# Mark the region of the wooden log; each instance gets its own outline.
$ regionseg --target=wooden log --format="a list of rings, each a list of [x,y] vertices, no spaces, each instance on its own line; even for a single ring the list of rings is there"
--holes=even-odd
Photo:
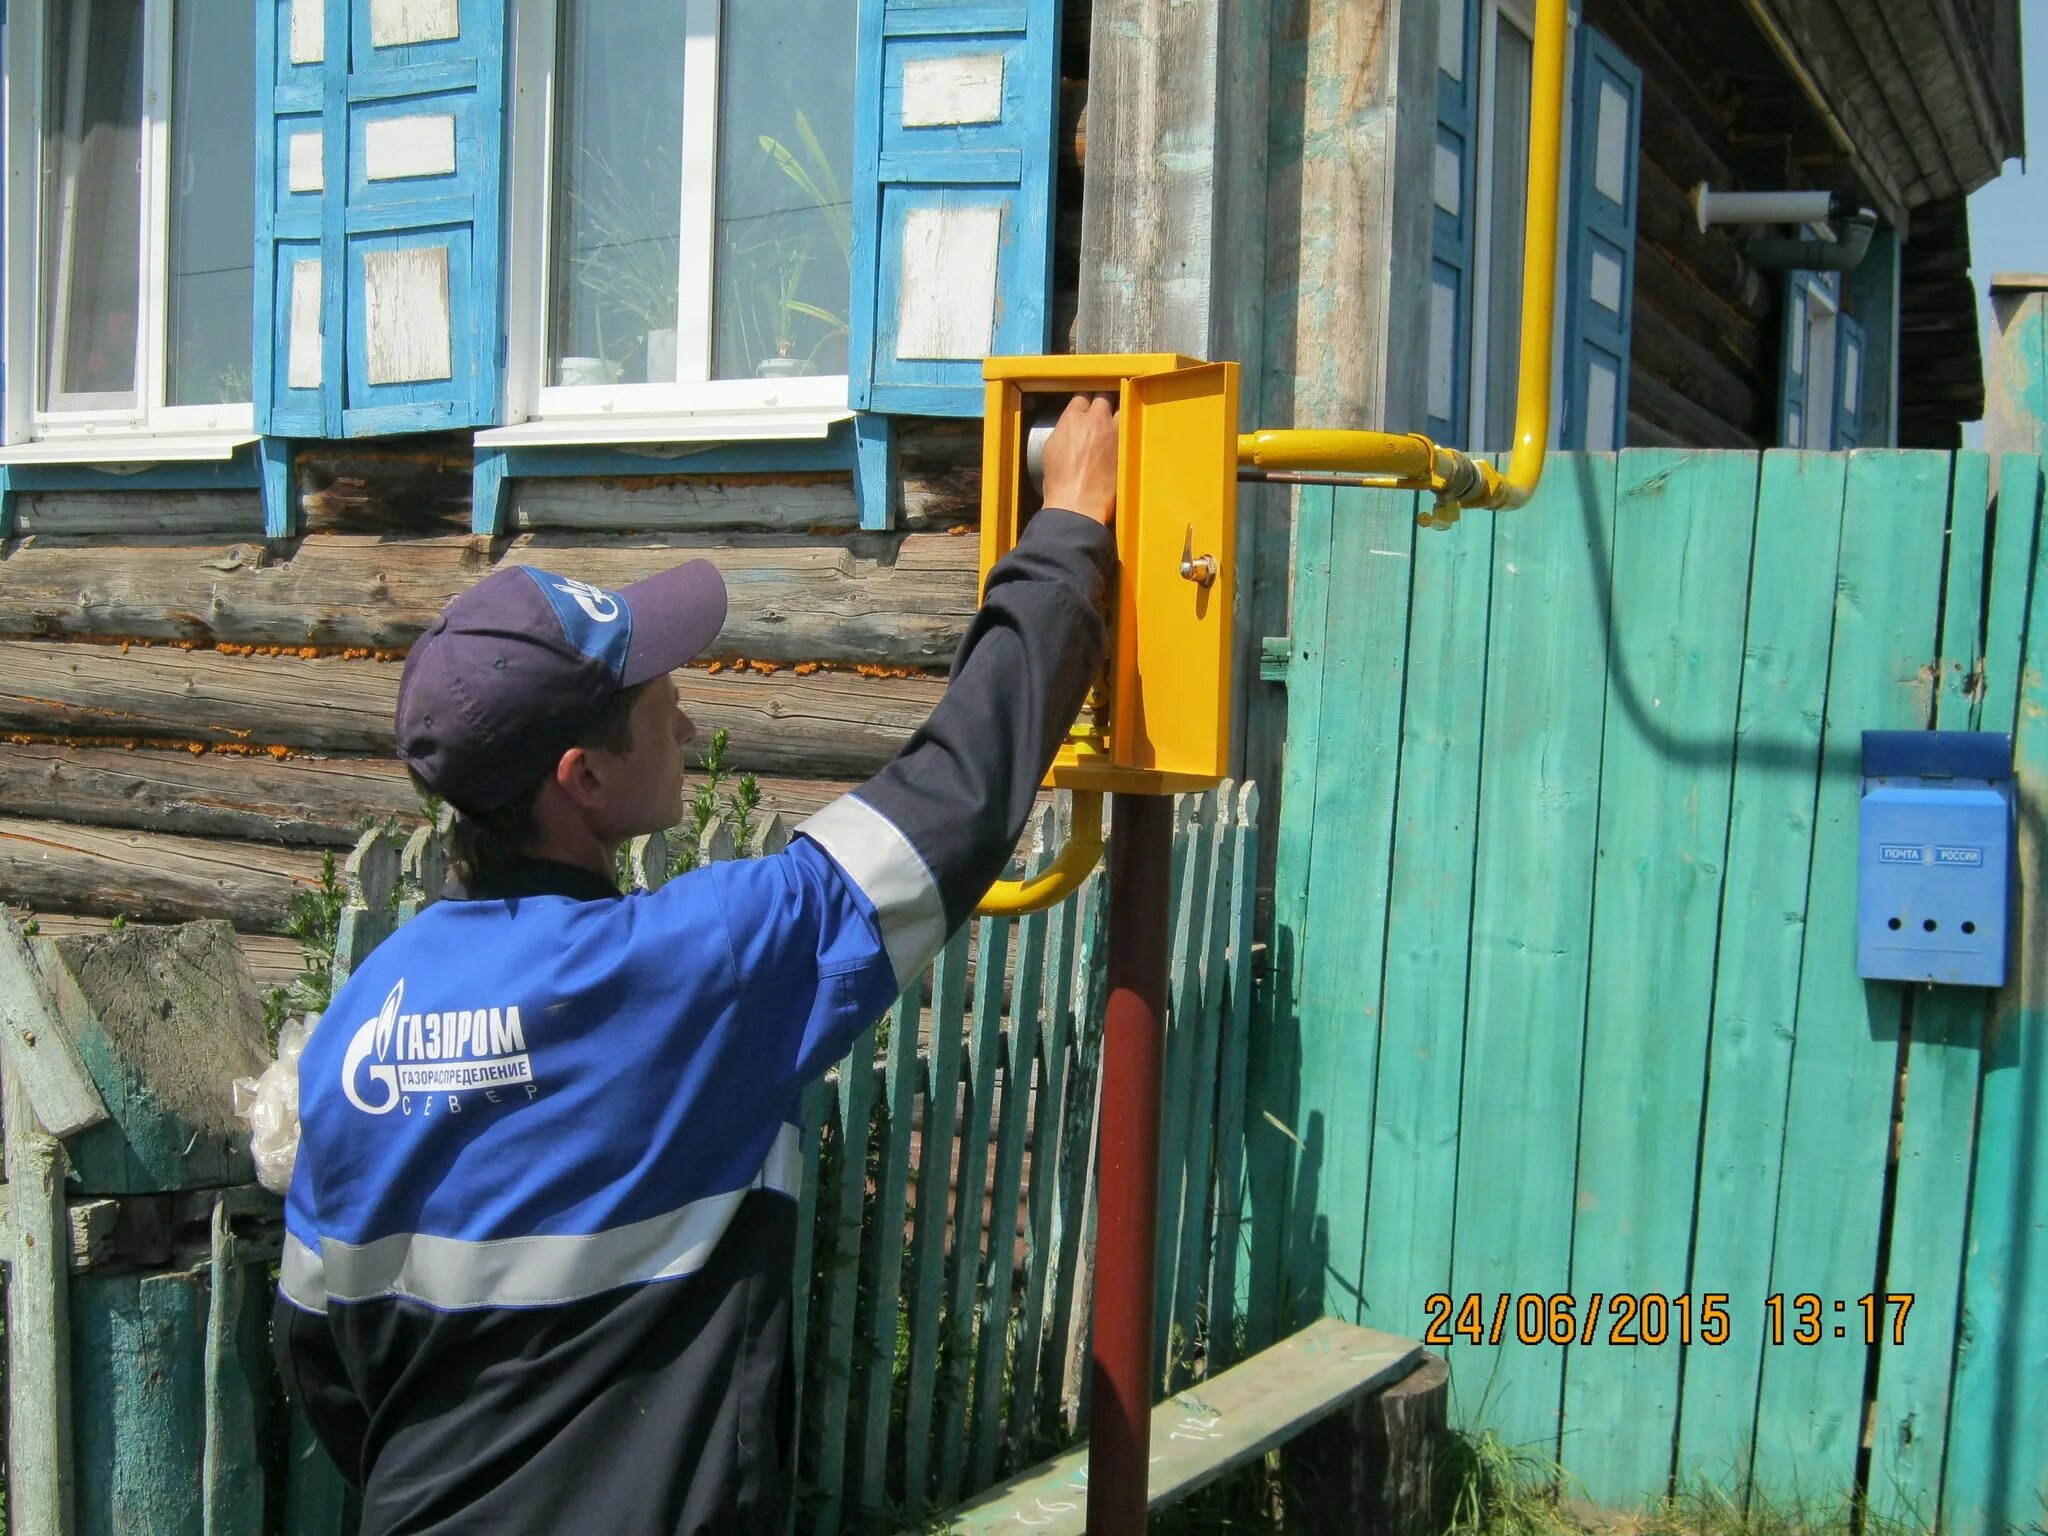
[[[140,492],[116,489],[108,491],[71,491],[22,494],[17,510],[16,536],[76,537],[90,535],[124,536],[172,534],[185,538],[261,538],[264,518],[257,491],[224,491]]]
[[[1646,298],[1635,306],[1632,346],[1633,380],[1647,373],[1736,430],[1753,437],[1760,435],[1770,414],[1755,389],[1724,366],[1712,352],[1687,335],[1667,317],[1660,307]]]
[[[803,533],[806,529],[831,528],[843,531],[858,528],[858,511],[850,473],[700,476],[660,474],[664,462],[649,459],[649,475],[642,477],[533,478],[512,482],[513,526],[522,530],[545,528],[629,530],[669,530]]]
[[[1437,1513],[1436,1483],[1448,1440],[1448,1367],[1440,1357],[1430,1355],[1405,1379],[1381,1391],[1353,1400],[1346,1408],[1310,1428],[1282,1453],[1289,1480],[1288,1510],[1303,1531],[1323,1536],[1427,1536],[1443,1527]]]
[[[1754,450],[1763,446],[1739,428],[1705,410],[1652,375],[1637,373],[1630,379],[1632,420],[1639,418],[1660,428],[1678,445],[1700,448],[1726,448]]]
[[[0,900],[41,911],[118,915],[154,922],[180,922],[199,917],[221,917],[244,932],[274,932],[283,922],[292,894],[317,883],[321,859],[311,851],[243,842],[117,831],[17,818],[0,818]]]
[[[282,760],[183,751],[32,743],[0,745],[0,814],[195,835],[337,847],[351,846],[367,824],[389,820],[410,828],[422,817],[420,802],[403,765],[393,758],[294,755]],[[758,779],[764,814],[780,813],[794,824],[851,787],[850,781],[773,777]]]
[[[851,534],[817,539],[783,536],[644,535],[632,542],[601,533],[522,533],[496,555],[468,538],[443,536],[393,541],[345,534],[307,537],[288,559],[274,559],[261,544],[205,545],[141,541],[115,548],[104,543],[24,539],[0,565],[0,633],[403,650],[451,598],[491,570],[506,565],[533,565],[613,589],[695,557],[713,559],[725,576],[732,602],[716,653],[792,663],[820,660],[938,667],[948,663],[977,602],[978,542],[945,534]]]
[[[163,646],[114,647],[39,641],[0,641],[0,732],[27,736],[289,748],[324,753],[390,754],[400,667],[367,659],[240,656]],[[696,721],[705,740],[719,727],[730,730],[733,766],[794,777],[859,778],[875,771],[897,751],[943,693],[944,682],[931,676],[871,676],[825,669],[804,676],[785,666],[770,674],[722,666],[718,673],[691,667],[675,674],[683,709]]]

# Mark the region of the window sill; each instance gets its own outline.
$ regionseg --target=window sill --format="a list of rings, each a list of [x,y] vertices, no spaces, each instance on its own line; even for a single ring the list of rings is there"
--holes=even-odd
[[[221,461],[232,459],[240,449],[259,440],[259,434],[247,431],[140,434],[116,433],[67,435],[0,447],[0,466],[43,465],[103,466],[111,473],[135,472],[159,463]]]
[[[613,416],[546,419],[479,431],[474,438],[478,447],[497,449],[645,444],[709,443],[770,440],[813,441],[825,438],[836,423],[849,420],[854,413],[844,406],[691,412],[645,416]]]

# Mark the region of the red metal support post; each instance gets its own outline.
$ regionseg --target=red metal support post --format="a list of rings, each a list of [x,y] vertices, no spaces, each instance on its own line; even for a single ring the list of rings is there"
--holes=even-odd
[[[1158,1217],[1159,1145],[1168,969],[1173,797],[1120,794],[1113,796],[1109,865],[1108,979],[1098,1157],[1097,1236],[1087,1527],[1092,1536],[1137,1536],[1146,1529],[1150,1414],[1153,1392],[1152,1340]]]

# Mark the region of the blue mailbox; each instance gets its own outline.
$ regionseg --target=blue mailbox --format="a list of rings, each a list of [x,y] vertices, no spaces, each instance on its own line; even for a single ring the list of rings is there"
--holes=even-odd
[[[1866,732],[1863,739],[1863,791],[1860,816],[1859,975],[1870,979],[1987,987],[2004,985],[2008,964],[2015,811],[2012,740],[2008,734],[1949,732]]]

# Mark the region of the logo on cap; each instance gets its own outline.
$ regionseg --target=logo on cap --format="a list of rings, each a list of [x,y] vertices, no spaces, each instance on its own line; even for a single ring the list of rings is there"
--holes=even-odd
[[[592,585],[572,578],[565,578],[555,583],[555,589],[571,597],[593,621],[610,624],[620,616],[621,606],[616,596]]]

